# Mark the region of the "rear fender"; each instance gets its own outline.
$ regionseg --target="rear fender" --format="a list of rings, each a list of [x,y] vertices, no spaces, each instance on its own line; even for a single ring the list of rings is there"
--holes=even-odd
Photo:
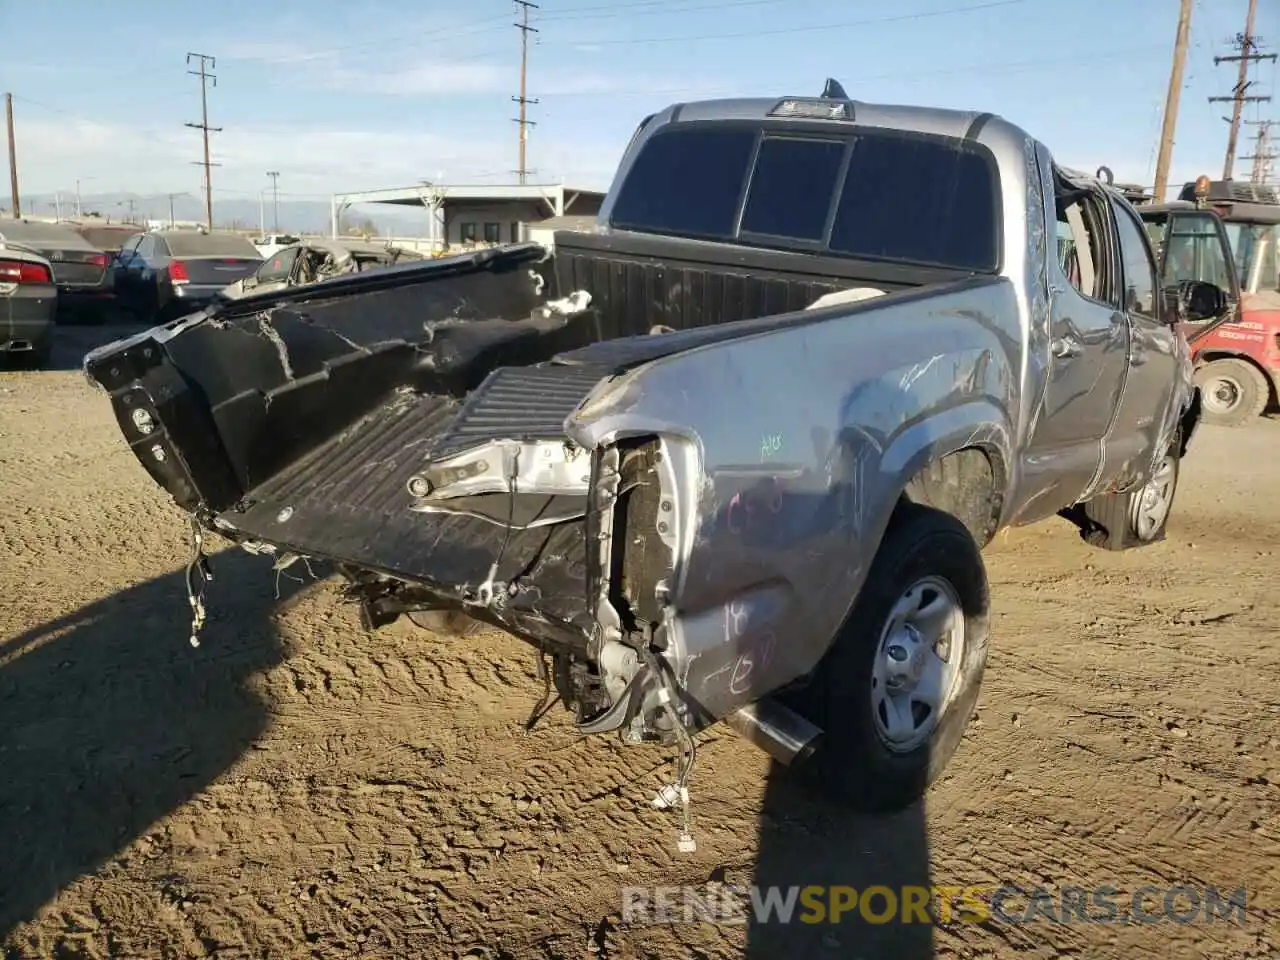
[[[600,386],[564,425],[569,436],[601,457],[611,450],[639,451],[651,476],[613,478],[611,488],[654,490],[655,504],[632,515],[602,517],[602,524],[620,524],[611,541],[667,563],[652,565],[638,602],[653,600],[647,623],[697,725],[709,723],[811,671],[822,657],[855,599],[897,501],[910,478],[932,458],[968,445],[982,447],[1007,464],[1012,429],[1009,422],[1018,358],[1006,352],[1015,339],[995,330],[990,288],[983,303],[964,310],[963,295],[946,298],[931,310],[917,301],[908,312],[888,306],[853,320],[835,317],[699,347],[652,361]],[[909,322],[919,333],[904,337]],[[1005,316],[1017,316],[1011,299]]]

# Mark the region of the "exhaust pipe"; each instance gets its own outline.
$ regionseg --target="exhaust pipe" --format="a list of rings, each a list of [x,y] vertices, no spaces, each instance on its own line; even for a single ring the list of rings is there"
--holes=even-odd
[[[789,766],[805,760],[812,754],[823,731],[809,721],[775,699],[765,698],[741,708],[723,719],[729,727],[763,750],[780,763]]]

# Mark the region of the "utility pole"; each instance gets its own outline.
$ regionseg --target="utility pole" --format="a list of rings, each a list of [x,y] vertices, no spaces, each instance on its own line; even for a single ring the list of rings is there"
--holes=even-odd
[[[202,119],[200,123],[186,123],[185,126],[202,130],[203,136],[203,150],[204,160],[194,162],[204,167],[206,209],[208,230],[213,231],[213,206],[211,188],[211,167],[218,164],[211,162],[209,147],[209,132],[221,132],[221,127],[211,128],[208,124],[207,97],[207,88],[210,81],[216,88],[216,76],[207,72],[206,65],[210,68],[216,68],[216,58],[204,54],[187,52],[186,62],[190,64],[193,58],[199,58],[199,71],[188,70],[189,74],[200,77],[201,87]]]
[[[273,208],[273,232],[279,233],[278,210],[278,178],[280,175],[279,171],[267,171],[267,176],[271,178],[272,182]]]
[[[1258,52],[1261,39],[1252,34],[1258,0],[1249,0],[1245,30],[1234,39],[1233,45],[1241,51],[1238,55],[1214,56],[1215,65],[1225,62],[1240,62],[1238,78],[1231,96],[1217,96],[1208,98],[1210,102],[1229,102],[1233,103],[1232,116],[1228,121],[1230,128],[1224,166],[1223,179],[1229,181],[1232,177],[1243,105],[1247,102],[1270,102],[1271,96],[1250,95],[1246,92],[1253,83],[1249,79],[1249,68],[1252,63],[1268,59],[1274,62],[1277,58],[1276,54],[1263,54]]]
[[[12,216],[18,219],[21,215],[18,180],[12,97],[12,93],[5,93],[8,146],[8,155],[10,170],[11,202]]]
[[[1179,105],[1188,42],[1192,4],[1192,0],[1181,0],[1170,79],[1167,94],[1155,176],[1154,195],[1155,203],[1163,202],[1166,193]]]
[[[176,225],[174,210],[174,194],[170,193],[168,196],[169,214],[170,228],[173,229]]]
[[[527,177],[527,128],[537,123],[527,120],[527,104],[537,104],[539,100],[527,98],[527,53],[529,32],[538,33],[537,28],[529,26],[529,9],[538,9],[538,5],[530,0],[513,0],[520,7],[521,21],[514,24],[521,32],[521,56],[520,63],[519,96],[511,98],[519,104],[519,116],[515,121],[519,126],[518,180],[519,184],[525,184]]]
[[[1271,131],[1274,121],[1267,120],[1254,122],[1244,121],[1249,125],[1259,127],[1255,139],[1254,153],[1241,159],[1254,161],[1250,178],[1252,183],[1261,185],[1270,183],[1271,179],[1273,161],[1278,157],[1271,147]]]

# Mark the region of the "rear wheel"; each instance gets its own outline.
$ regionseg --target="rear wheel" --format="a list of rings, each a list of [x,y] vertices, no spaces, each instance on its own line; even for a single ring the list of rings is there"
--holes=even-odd
[[[1170,449],[1158,465],[1147,483],[1137,490],[1123,494],[1111,494],[1096,498],[1081,505],[1087,522],[1083,534],[1087,541],[1104,549],[1119,551],[1147,545],[1164,539],[1180,473],[1179,442],[1176,437]]]
[[[1269,398],[1269,388],[1265,376],[1249,362],[1238,358],[1225,358],[1208,362],[1195,371],[1195,380],[1201,391],[1203,421],[1224,426],[1239,426],[1255,420],[1263,413]]]
[[[899,809],[917,800],[941,772],[959,744],[978,698],[988,647],[988,584],[979,548],[964,524],[948,514],[917,505],[904,505],[897,511],[852,611],[808,686],[782,694],[782,700],[825,731],[813,756],[798,767],[796,772],[819,790],[860,811],[877,812]]]

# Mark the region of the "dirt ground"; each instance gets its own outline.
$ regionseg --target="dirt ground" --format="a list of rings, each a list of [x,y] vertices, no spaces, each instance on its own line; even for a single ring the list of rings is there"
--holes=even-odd
[[[198,651],[188,645],[185,524],[127,451],[107,404],[78,374],[79,354],[100,331],[71,330],[59,348],[60,372],[0,371],[0,934],[10,957],[241,957],[724,958],[1094,958],[1271,958],[1280,955],[1280,615],[1274,570],[1280,527],[1280,421],[1233,431],[1206,428],[1191,447],[1167,542],[1126,555],[1094,551],[1060,520],[1001,536],[988,552],[995,616],[992,651],[978,716],[946,775],[920,807],[887,819],[854,818],[801,793],[753,747],[718,729],[704,736],[692,785],[696,853],[677,853],[675,819],[647,802],[671,772],[665,752],[576,735],[558,707],[531,733],[522,725],[542,694],[528,649],[500,633],[454,642],[402,623],[367,636],[329,582],[278,584],[265,561],[236,550],[215,556],[209,624]],[[1115,885],[1126,896],[1143,885],[1248,888],[1245,922],[1033,923],[650,924],[622,922],[622,886],[737,884],[945,885],[1046,887]]]

